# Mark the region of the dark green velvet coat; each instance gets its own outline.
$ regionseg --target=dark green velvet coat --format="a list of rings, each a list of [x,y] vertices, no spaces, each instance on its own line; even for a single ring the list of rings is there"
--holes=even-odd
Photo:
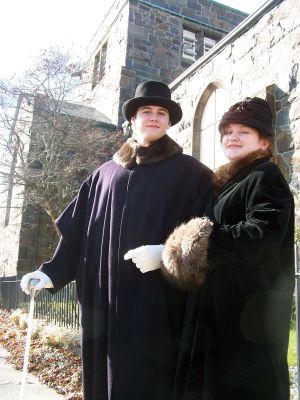
[[[219,190],[214,210],[215,225],[209,238],[208,259],[210,271],[204,284],[201,289],[194,289],[190,297],[190,309],[186,317],[184,335],[181,352],[181,365],[177,372],[178,384],[176,399],[195,400],[289,400],[289,382],[287,360],[288,342],[294,284],[293,240],[294,234],[294,208],[292,195],[284,178],[275,164],[266,159],[257,159],[249,157],[249,162],[237,168]]]

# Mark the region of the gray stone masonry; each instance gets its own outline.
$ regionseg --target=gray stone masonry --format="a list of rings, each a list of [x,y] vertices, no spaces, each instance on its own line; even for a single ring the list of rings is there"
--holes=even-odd
[[[206,35],[218,41],[246,18],[247,14],[219,4],[212,1],[196,0],[120,0],[114,2],[106,18],[102,23],[89,49],[90,53],[89,60],[86,65],[83,80],[85,87],[83,101],[87,104],[95,107],[109,118],[114,124],[119,125],[124,121],[121,112],[122,103],[134,95],[134,90],[140,82],[151,79],[163,81],[169,83],[182,73],[193,61],[182,58],[183,31],[184,27],[196,32],[197,38],[196,51],[196,59],[203,55],[203,36]],[[107,51],[105,73],[96,85],[93,79],[95,57],[106,43]]]
[[[220,42],[216,52],[212,51],[201,59],[186,73],[177,78],[171,85],[173,99],[179,102],[183,110],[184,117],[179,124],[171,129],[171,134],[185,149],[187,153],[196,154],[195,144],[199,145],[199,134],[195,130],[195,121],[201,121],[201,111],[210,92],[215,88],[221,87],[227,92],[230,105],[248,96],[266,97],[273,110],[275,126],[275,148],[277,162],[290,185],[295,197],[296,209],[296,225],[300,225],[300,75],[299,63],[300,57],[300,2],[296,0],[285,0],[281,2],[273,1],[274,6],[247,25],[247,29],[240,25],[240,35],[236,30],[234,39],[226,38]]]

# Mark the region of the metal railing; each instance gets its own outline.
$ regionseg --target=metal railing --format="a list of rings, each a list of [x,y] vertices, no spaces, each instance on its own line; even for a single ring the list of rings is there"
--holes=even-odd
[[[38,319],[46,320],[51,323],[73,329],[79,329],[80,325],[80,321],[79,308],[76,296],[76,287],[75,282],[72,282],[53,295],[44,289],[35,296],[35,306],[34,317]],[[0,278],[0,307],[8,310],[17,309],[21,309],[27,312],[29,305],[29,296],[22,291],[20,287],[20,280],[15,276],[11,277]]]

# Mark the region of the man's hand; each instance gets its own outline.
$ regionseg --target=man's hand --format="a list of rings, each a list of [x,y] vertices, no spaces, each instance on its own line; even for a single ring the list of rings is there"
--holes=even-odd
[[[35,291],[38,291],[44,288],[53,288],[53,284],[51,280],[46,274],[41,271],[38,270],[31,273],[29,273],[23,276],[20,283],[21,288],[25,293],[30,294],[30,290],[32,289],[30,285],[30,281],[33,280],[38,280],[39,282],[34,286]]]
[[[124,255],[124,259],[127,260],[132,259],[132,260],[140,270],[143,273],[155,270],[160,268],[162,263],[162,253],[165,245],[146,245],[130,250]]]

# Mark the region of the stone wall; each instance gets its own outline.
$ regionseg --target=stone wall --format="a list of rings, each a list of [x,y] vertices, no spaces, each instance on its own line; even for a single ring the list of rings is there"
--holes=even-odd
[[[32,109],[25,99],[20,96],[16,112],[18,116],[13,129],[22,141],[21,146],[19,141],[15,141],[14,151],[9,151],[3,156],[7,158],[8,166],[7,173],[8,178],[6,182],[3,178],[1,182],[0,199],[0,263],[0,277],[11,276],[15,276],[17,272],[18,251],[20,238],[20,230],[22,218],[22,213],[24,201],[24,187],[11,178],[11,176],[16,176],[16,171],[20,164],[19,160],[20,146],[26,154],[29,146],[29,133],[32,120]],[[15,138],[12,134],[10,140],[13,144]]]
[[[21,224],[20,225],[19,243],[17,263],[17,272],[22,275],[26,272],[29,272],[39,267],[44,262],[51,258],[58,240],[58,236],[50,217],[44,212],[37,207],[28,206],[23,211]]]
[[[153,79],[169,83],[182,73],[193,62],[182,59],[182,47],[183,27],[186,26],[197,31],[198,41],[202,38],[205,32],[215,37],[217,41],[223,37],[242,21],[248,15],[216,3],[198,0],[166,0],[162,1],[156,0],[130,0],[128,36],[128,45],[126,59],[126,65],[123,71],[127,79],[129,71],[131,74],[131,78],[128,86],[123,85],[123,78],[120,85],[120,105],[129,98],[134,96],[134,89],[140,82]],[[119,112],[119,121],[122,121],[121,106]],[[202,45],[198,57],[203,54]],[[125,78],[125,84],[129,83]]]
[[[129,7],[128,0],[124,1],[115,1],[106,18],[102,23],[94,38],[89,46],[90,53],[86,64],[84,68],[84,73],[82,77],[83,92],[83,96],[82,100],[84,104],[94,107],[109,118],[111,122],[117,125],[119,122],[119,109],[120,87],[120,82],[122,75],[122,68],[126,63],[127,40],[128,22]],[[96,86],[92,90],[93,76],[94,60],[97,53],[106,42],[107,46],[107,55],[106,60],[105,73],[103,77]]]
[[[83,101],[96,107],[111,119],[112,123],[119,125],[123,122],[121,110],[123,102],[134,95],[134,90],[140,82],[151,79],[159,80],[169,83],[184,71],[193,61],[182,60],[182,40],[184,24],[197,32],[198,38],[198,46],[201,50],[196,53],[198,58],[202,53],[201,40],[205,32],[219,40],[241,22],[248,15],[217,3],[200,0],[120,0],[115,1],[89,47],[90,53],[83,78],[85,88]],[[107,56],[105,74],[97,86],[92,89],[92,82],[93,68],[96,54],[104,43],[107,43]]]
[[[126,60],[126,67],[132,69],[136,72],[138,82],[148,79],[160,79],[168,84],[193,63],[182,60],[182,48],[183,26],[188,27],[203,36],[205,32],[209,33],[219,40],[246,18],[246,14],[216,3],[198,0],[167,0],[163,1],[153,0],[131,0],[129,15],[128,48]],[[203,54],[202,51],[196,58]]]
[[[93,108],[83,107],[65,102],[59,105],[60,112],[51,114],[52,104],[42,96],[36,96],[31,128],[31,144],[28,159],[31,166],[36,160],[36,156],[41,161],[44,173],[52,173],[52,182],[42,181],[45,187],[45,193],[36,189],[33,193],[25,192],[21,219],[19,221],[19,229],[18,256],[16,260],[17,272],[21,275],[25,272],[32,271],[51,258],[55,249],[58,239],[58,233],[51,218],[43,209],[45,196],[53,219],[57,218],[67,205],[75,196],[80,186],[89,174],[101,164],[112,157],[111,153],[119,141],[119,137],[113,136],[115,143],[112,144],[112,134],[116,132],[116,127],[105,122],[93,119],[102,115],[98,115]],[[44,142],[47,151],[42,153],[37,152],[34,148]],[[51,163],[47,160],[47,154],[55,151],[55,161]],[[59,148],[51,144],[54,136],[59,144]],[[32,204],[36,201],[40,206]],[[66,135],[60,134],[67,131]]]
[[[51,219],[42,209],[46,199],[49,208],[53,215],[53,219],[57,217],[76,194],[79,187],[88,174],[112,156],[112,151],[119,147],[119,142],[123,140],[120,133],[116,132],[116,127],[102,120],[103,116],[94,109],[64,102],[54,112],[54,104],[44,96],[38,95],[30,103],[32,107],[21,105],[14,130],[19,132],[19,137],[25,146],[23,150],[19,152],[13,160],[9,159],[8,176],[15,176],[14,182],[9,182],[0,189],[0,199],[0,277],[19,275],[37,268],[41,263],[51,258],[58,239],[58,235]],[[41,170],[47,176],[51,175],[51,180],[42,180],[38,182],[34,179],[30,182],[33,186],[37,183],[38,189],[32,191],[16,184],[17,176],[13,170],[21,166],[21,157],[25,163],[26,171],[31,171],[32,176],[39,177]],[[24,163],[19,172],[20,177],[24,176]],[[48,160],[51,153],[56,156]],[[40,207],[31,205],[39,202]]]
[[[57,243],[57,235],[49,217],[44,213],[36,209],[28,208],[24,209],[24,204],[23,189],[15,187],[13,191],[13,200],[10,206],[10,217],[8,225],[4,226],[4,213],[0,214],[0,221],[1,225],[0,234],[0,277],[13,276],[31,271],[37,267],[43,262],[49,259],[53,252],[55,244]],[[1,207],[6,205],[6,197],[7,193],[3,193],[1,197]]]
[[[170,131],[171,135],[184,146],[186,152],[193,155],[194,123],[201,111],[201,102],[209,89],[215,87],[221,87],[227,91],[231,105],[247,96],[267,97],[272,108],[275,119],[277,161],[282,171],[289,182],[295,197],[297,213],[297,224],[300,225],[300,199],[299,195],[300,189],[300,74],[299,66],[300,54],[300,4],[298,0],[271,1],[267,5],[271,9],[265,9],[254,15],[251,21],[245,21],[232,36],[225,38],[209,53],[193,65],[189,70],[174,81],[170,86],[173,92],[173,99],[181,104],[184,117],[181,122]]]
[[[7,226],[5,222],[5,218],[7,207],[7,192],[1,193],[0,202],[0,206],[2,211],[0,214],[0,222],[1,226],[0,233],[0,277],[11,276],[15,276],[17,271],[18,250],[20,235],[20,229],[22,216],[21,211],[22,209],[23,199],[20,195],[20,189],[15,187],[12,193],[12,201],[10,204],[10,215],[9,217],[10,221]]]

